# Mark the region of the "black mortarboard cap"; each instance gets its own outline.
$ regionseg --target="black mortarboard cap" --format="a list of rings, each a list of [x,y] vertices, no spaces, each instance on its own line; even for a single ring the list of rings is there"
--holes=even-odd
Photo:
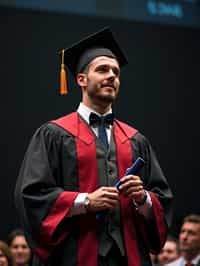
[[[118,62],[120,67],[123,67],[127,62],[126,58],[114,37],[111,30],[107,27],[91,35],[72,45],[71,47],[63,49],[60,53],[62,56],[62,66],[66,65],[70,71],[74,78],[76,78],[76,75],[82,71],[93,59],[99,56],[107,56],[111,57],[116,58]]]

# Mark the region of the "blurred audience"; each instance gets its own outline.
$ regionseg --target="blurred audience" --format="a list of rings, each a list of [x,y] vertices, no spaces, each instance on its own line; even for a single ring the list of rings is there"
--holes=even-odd
[[[157,255],[150,253],[149,256],[150,254],[151,261],[153,266],[157,266],[158,265],[157,256]]]
[[[195,266],[200,265],[200,215],[194,214],[192,214],[185,217],[182,224],[179,236],[179,249],[181,254],[180,258],[171,263],[167,264],[167,266]]]
[[[10,250],[13,256],[16,266],[26,266],[30,265],[31,255],[31,251],[26,240],[24,232],[20,229],[16,229],[11,232],[8,237],[8,244],[10,248]]]
[[[15,263],[14,265],[12,255],[7,244],[4,242],[0,240],[0,266],[15,266]]]
[[[168,236],[164,246],[160,253],[158,254],[157,259],[158,265],[161,266],[166,265],[168,263],[175,261],[179,256],[180,255],[179,250],[178,240],[172,236]]]

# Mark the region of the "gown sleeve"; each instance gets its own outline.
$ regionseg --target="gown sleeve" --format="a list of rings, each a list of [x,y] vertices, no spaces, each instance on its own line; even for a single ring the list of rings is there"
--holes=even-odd
[[[172,202],[173,196],[168,183],[162,171],[155,154],[154,150],[149,142],[142,134],[138,133],[133,141],[133,148],[135,152],[135,156],[140,156],[146,161],[145,165],[139,174],[141,177],[144,184],[144,188],[148,191],[152,201],[152,217],[149,219],[147,219],[143,216],[139,217],[140,221],[140,226],[144,238],[149,249],[152,253],[158,253],[164,244],[166,239],[167,233],[172,220]]]
[[[15,190],[15,200],[17,209],[29,241],[29,243],[33,249],[41,257],[45,259],[47,258],[52,248],[59,244],[67,235],[73,225],[73,218],[66,218],[74,201],[78,194],[76,191],[65,191],[62,187],[60,167],[61,161],[59,157],[61,153],[60,150],[62,146],[62,136],[47,124],[46,124],[37,130],[31,140],[21,167]]]

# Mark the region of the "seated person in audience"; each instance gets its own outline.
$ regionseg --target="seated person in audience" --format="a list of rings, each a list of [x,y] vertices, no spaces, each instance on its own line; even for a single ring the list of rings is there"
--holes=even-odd
[[[168,236],[164,246],[161,251],[158,255],[157,260],[158,260],[158,264],[159,266],[163,266],[166,265],[166,264],[176,260],[179,256],[179,251],[178,240],[175,238],[171,236]]]
[[[200,215],[196,214],[193,214],[186,216],[183,221],[179,235],[179,248],[181,255],[178,259],[171,263],[167,264],[167,266],[199,266],[200,264]]]
[[[13,258],[8,246],[6,243],[0,240],[0,266],[15,266],[15,264],[13,262]]]
[[[26,238],[23,231],[20,229],[16,229],[11,232],[8,237],[8,244],[10,248],[10,250],[13,256],[16,266],[26,266],[30,265],[31,255],[31,251],[26,240]]]

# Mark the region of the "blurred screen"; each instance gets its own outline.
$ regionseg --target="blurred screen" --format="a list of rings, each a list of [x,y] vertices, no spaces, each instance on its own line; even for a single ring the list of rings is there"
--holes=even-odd
[[[161,1],[153,0],[83,0],[35,0],[0,0],[0,4],[3,5],[15,7],[37,9],[35,10],[45,10],[55,12],[67,12],[85,15],[97,16],[112,17],[116,18],[149,22],[167,24],[180,25],[196,27],[200,27],[200,0],[159,0]]]

